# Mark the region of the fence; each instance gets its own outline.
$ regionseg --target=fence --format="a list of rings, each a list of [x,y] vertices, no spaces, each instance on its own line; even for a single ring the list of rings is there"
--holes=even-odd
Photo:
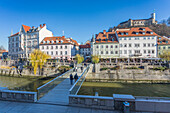
[[[73,71],[73,69],[70,70],[55,78],[47,83],[43,85],[38,88],[37,89],[37,98],[39,99],[40,98],[49,91],[55,87],[67,78]]]
[[[78,92],[81,87],[81,86],[84,81],[90,66],[89,64],[87,67],[81,75],[74,85],[70,88],[69,93],[69,94],[73,95],[77,95]]]

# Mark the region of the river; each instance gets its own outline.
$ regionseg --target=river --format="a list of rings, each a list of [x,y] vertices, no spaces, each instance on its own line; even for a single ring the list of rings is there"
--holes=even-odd
[[[111,83],[93,82],[84,82],[78,94],[79,95],[94,95],[96,91],[97,92],[99,93],[99,96],[108,96],[112,97],[112,94],[129,94],[135,96],[143,96],[160,97],[170,97],[170,84],[159,84],[141,83]]]

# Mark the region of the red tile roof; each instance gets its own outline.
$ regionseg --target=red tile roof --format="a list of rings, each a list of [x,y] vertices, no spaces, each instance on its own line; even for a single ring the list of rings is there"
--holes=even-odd
[[[116,30],[117,35],[119,36],[117,37],[132,37],[135,36],[133,37],[138,36],[156,36],[158,35],[149,28],[147,27],[133,27],[133,28],[119,29]],[[139,34],[136,34],[137,33]]]
[[[163,37],[158,35],[157,40],[157,44],[160,45],[170,45],[170,39]]]
[[[31,27],[24,25],[22,25],[25,31],[25,32],[30,31],[28,30],[32,28]]]
[[[85,44],[87,45],[81,45],[78,47],[83,48],[91,48],[90,43]]]
[[[47,45],[47,42],[44,44],[43,41],[48,41],[50,42],[48,44],[69,44],[78,45],[77,41],[74,40],[70,38],[65,38],[65,36],[60,37],[60,36],[56,37],[46,37],[41,41],[40,45],[46,45]],[[54,41],[54,43],[51,42]],[[58,41],[58,42],[57,43],[57,41]],[[62,41],[64,42],[61,42]]]
[[[20,33],[18,32],[12,35],[11,36],[11,37],[14,36],[18,35]]]
[[[110,32],[106,32],[104,29],[103,32],[98,33],[100,34],[96,34],[96,38],[95,39],[96,41],[94,42],[99,43],[114,43],[112,42],[117,43],[118,43],[118,40],[117,39],[114,31]]]

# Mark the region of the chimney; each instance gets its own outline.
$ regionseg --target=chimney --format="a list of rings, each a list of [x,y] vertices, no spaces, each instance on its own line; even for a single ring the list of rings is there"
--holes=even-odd
[[[45,24],[43,24],[43,27],[47,25]]]
[[[103,34],[105,35],[106,34],[106,30],[103,30]]]
[[[40,26],[41,27],[42,27],[41,23]]]

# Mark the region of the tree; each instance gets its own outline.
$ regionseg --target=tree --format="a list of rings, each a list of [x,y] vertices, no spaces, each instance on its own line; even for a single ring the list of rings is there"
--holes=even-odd
[[[170,61],[170,51],[166,50],[162,52],[163,53],[159,55],[159,58],[161,58],[167,61]]]
[[[167,20],[167,23],[170,24],[170,16]]]
[[[92,62],[96,64],[97,63],[99,63],[99,57],[97,55],[93,55],[95,56],[92,56]]]
[[[84,57],[79,55],[78,53],[75,58],[76,58],[77,64],[79,64],[83,62],[84,61]]]
[[[34,73],[36,76],[37,69],[39,69],[37,68],[42,69],[48,58],[50,58],[50,56],[43,52],[37,49],[33,51],[30,56],[30,59],[29,59],[33,68],[34,68]]]

